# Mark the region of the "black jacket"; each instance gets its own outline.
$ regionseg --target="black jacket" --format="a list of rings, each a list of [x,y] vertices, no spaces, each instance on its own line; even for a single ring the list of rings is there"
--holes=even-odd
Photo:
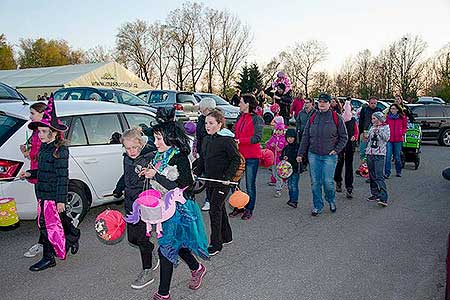
[[[67,203],[68,185],[68,165],[69,151],[66,146],[61,146],[57,149],[54,142],[48,144],[44,143],[41,145],[38,157],[38,169],[34,170],[27,170],[31,174],[31,178],[37,178],[36,193],[37,198],[43,200],[53,200],[59,203]],[[54,157],[54,153],[57,153],[57,158]]]
[[[375,109],[372,109],[368,106],[366,105],[361,108],[360,114],[358,128],[359,126],[359,132],[361,135],[364,131],[368,131],[372,124],[371,118],[373,113],[375,112],[379,112],[383,111],[378,107],[375,107]]]
[[[296,140],[294,143],[289,143],[283,148],[282,153],[280,157],[280,159],[284,159],[284,157],[288,157],[287,161],[291,164],[293,169],[293,173],[298,173],[299,171],[299,165],[296,159],[297,157],[298,150],[300,145],[299,145]]]
[[[145,176],[138,177],[138,174],[142,168],[148,167],[149,164],[154,157],[154,153],[149,146],[145,146],[142,150],[140,154],[137,158],[133,159],[129,157],[126,153],[124,153],[123,166],[124,173],[117,183],[114,193],[119,193],[125,191],[125,197],[124,205],[127,213],[132,211],[132,207],[133,203],[137,198],[140,193],[144,190]]]
[[[202,150],[202,154],[200,157],[198,167],[195,171],[196,176],[204,175],[205,177],[213,179],[224,180],[231,180],[234,176],[241,162],[239,153],[234,139],[230,136],[224,136],[217,134],[207,136],[204,140]],[[207,182],[208,186],[213,187],[222,185],[221,183]]]
[[[206,115],[205,117],[202,113],[198,118],[196,130],[196,139],[197,143],[196,145],[197,153],[201,155],[202,143],[204,139],[208,134],[206,130],[205,124],[206,120]]]
[[[276,92],[275,93],[271,91],[273,89],[270,87],[264,91],[266,94],[273,98],[274,96],[275,95],[281,98],[277,100],[274,101],[279,104],[280,108],[280,115],[284,117],[282,118],[288,119],[285,122],[289,120],[290,112],[290,107],[293,101],[291,91],[289,91],[285,94],[280,94]]]

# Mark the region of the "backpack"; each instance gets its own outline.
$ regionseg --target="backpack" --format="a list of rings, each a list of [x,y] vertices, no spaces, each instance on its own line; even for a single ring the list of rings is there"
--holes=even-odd
[[[236,171],[236,172],[231,181],[235,182],[239,182],[239,181],[242,177],[244,173],[246,168],[245,167],[245,163],[246,163],[245,159],[242,154],[238,151],[240,158],[240,163]]]
[[[338,124],[339,122],[337,112],[333,110],[332,113],[332,117],[335,124],[338,129]],[[316,111],[310,118],[309,121],[309,123],[311,126],[317,113]]]

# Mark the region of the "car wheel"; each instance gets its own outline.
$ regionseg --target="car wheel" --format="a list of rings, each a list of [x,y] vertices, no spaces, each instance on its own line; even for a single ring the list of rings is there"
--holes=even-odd
[[[268,125],[272,122],[273,118],[274,118],[272,114],[268,113],[265,113],[263,116],[264,121],[266,125]]]
[[[84,186],[80,183],[76,182],[70,182],[68,189],[68,199],[66,205],[66,213],[72,220],[72,222],[76,228],[79,223],[83,220],[88,211],[90,207],[90,203],[88,199],[88,195],[86,194]]]
[[[438,140],[438,141],[440,145],[449,147],[450,145],[450,129],[445,129],[440,136]]]

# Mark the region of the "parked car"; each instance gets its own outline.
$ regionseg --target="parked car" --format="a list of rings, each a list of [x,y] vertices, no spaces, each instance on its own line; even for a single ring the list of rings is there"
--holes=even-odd
[[[221,97],[217,95],[209,93],[194,93],[197,98],[198,102],[200,102],[202,98],[211,98],[216,101],[216,106],[224,112],[225,117],[228,124],[234,124],[236,121],[240,113],[239,107],[236,107],[232,105],[224,99]]]
[[[127,105],[88,101],[56,101],[58,115],[69,128],[65,137],[70,141],[69,172],[69,194],[65,212],[76,222],[81,221],[91,206],[96,206],[118,200],[113,197],[112,193],[118,180],[123,173],[122,159],[123,149],[118,138],[124,130],[144,124],[148,125],[156,123],[155,114],[143,109]],[[20,171],[29,169],[29,161],[25,159],[19,149],[19,145],[25,143],[26,137],[32,135],[27,126],[29,115],[29,106],[18,102],[10,103],[0,103],[0,178],[7,178],[16,177]],[[13,197],[16,201],[18,213],[21,219],[34,219],[36,215],[36,202],[33,185],[26,181],[12,180],[0,180],[0,188],[2,196]]]
[[[419,97],[417,101],[415,102],[418,104],[445,104],[445,101],[442,99],[438,97],[430,97],[424,96],[426,97]]]
[[[422,130],[422,138],[425,140],[437,140],[440,145],[446,146],[450,146],[450,105],[430,104],[408,104],[412,114],[416,122],[420,123]]]
[[[197,121],[199,113],[197,105],[198,103],[196,98],[193,93],[189,92],[178,91],[170,90],[149,90],[137,94],[138,97],[143,100],[151,106],[155,108],[162,107],[175,107],[176,111],[176,116],[177,120],[186,121]]]
[[[0,101],[1,99],[3,103],[3,100],[14,100],[12,101],[19,100],[26,100],[25,96],[24,96],[19,92],[15,89],[8,85],[0,82]]]
[[[54,92],[54,100],[93,100],[111,102],[129,105],[134,106],[138,106],[153,112],[157,110],[153,108],[144,101],[135,95],[125,90],[119,89],[104,88],[84,87],[71,87],[67,88],[62,88]]]

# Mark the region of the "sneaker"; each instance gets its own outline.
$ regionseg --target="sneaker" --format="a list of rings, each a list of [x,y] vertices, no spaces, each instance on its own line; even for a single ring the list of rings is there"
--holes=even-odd
[[[28,258],[32,258],[39,254],[43,252],[43,245],[38,243],[30,247],[29,250],[24,253],[24,256]]]
[[[346,194],[346,198],[353,198],[352,189],[347,189]]]
[[[335,203],[331,203],[330,206],[330,211],[333,213],[335,213],[337,209],[336,204]]]
[[[274,195],[275,198],[280,198],[281,196],[281,191],[276,191]]]
[[[223,242],[222,245],[228,245],[233,243],[233,240],[228,240],[230,241]]]
[[[200,263],[199,264],[199,269],[191,272],[192,277],[190,282],[188,286],[190,289],[195,290],[199,289],[201,285],[203,277],[204,277],[206,273],[206,269],[204,265]]]
[[[399,173],[400,174],[396,174],[396,177],[401,177],[403,176]]]
[[[145,269],[141,271],[137,277],[130,286],[134,289],[141,289],[152,283],[154,280],[153,273],[151,269]]]
[[[210,204],[209,202],[205,202],[201,209],[203,211],[209,211],[210,209]]]
[[[385,201],[380,200],[376,203],[380,206],[383,207],[387,207],[388,205],[389,204]]]
[[[248,211],[250,210],[245,210],[245,211],[242,216],[241,219],[244,220],[250,220],[252,216],[252,212]]]
[[[367,198],[367,201],[370,202],[374,202],[379,201],[379,198],[376,196],[371,196]]]
[[[245,209],[241,209],[235,208],[234,209],[231,213],[230,212],[228,216],[232,218],[237,217],[239,215],[244,213]]]
[[[292,208],[297,208],[297,203],[292,201],[288,201],[287,204],[289,206],[294,207]]]
[[[270,186],[275,186],[276,184],[276,182],[272,182],[270,181],[266,184]]]
[[[370,179],[366,179],[365,182],[366,183],[370,183]]]
[[[321,212],[321,211],[315,208],[314,208],[311,213],[312,216],[318,216]]]
[[[155,292],[153,296],[153,300],[170,300],[171,298],[170,294],[169,294],[165,296],[161,295],[157,292]]]
[[[207,250],[208,250],[209,256],[214,256],[218,254],[221,250],[222,249],[219,249],[213,246],[209,246]]]
[[[342,192],[343,191],[342,188],[342,182],[336,182],[336,192]]]
[[[385,180],[386,179],[389,179],[390,177],[390,175],[384,175]]]

